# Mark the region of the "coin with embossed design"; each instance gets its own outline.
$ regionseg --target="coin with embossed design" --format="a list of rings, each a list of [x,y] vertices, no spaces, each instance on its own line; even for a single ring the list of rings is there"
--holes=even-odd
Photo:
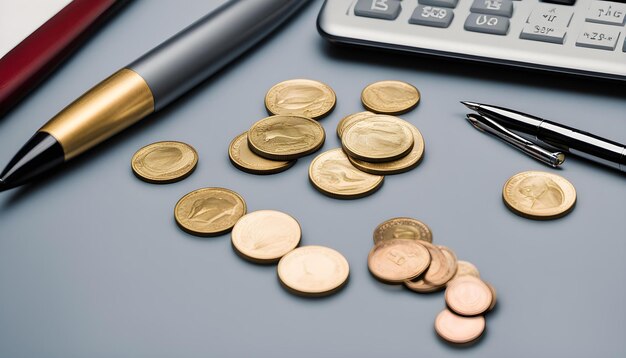
[[[412,280],[406,280],[404,283],[406,287],[416,292],[425,293],[437,291],[443,288],[447,281],[448,267],[448,260],[441,250],[436,246],[428,242],[423,241],[419,241],[419,243],[428,249],[431,259],[430,265],[424,275],[418,277]]]
[[[233,165],[243,171],[254,174],[273,174],[281,172],[290,168],[297,161],[276,161],[267,159],[259,156],[251,151],[248,146],[247,131],[233,139],[229,146],[229,156]]]
[[[363,111],[365,112],[360,112],[348,115],[341,120],[338,124],[336,129],[337,135],[340,140],[344,130],[349,126],[357,121],[361,120],[368,117],[376,115],[374,113],[367,111]]]
[[[301,238],[301,229],[299,224],[294,218],[287,214],[282,212],[271,210],[260,210],[248,214],[239,219],[232,230],[232,244],[237,253],[244,258],[257,263],[272,263],[276,262],[283,256],[298,246]]]
[[[430,258],[429,251],[419,242],[415,240],[399,239],[382,241],[371,249],[368,258],[368,263],[369,271],[378,279],[387,283],[400,283],[418,276],[428,268],[430,264]]]
[[[309,169],[309,177],[312,184],[321,192],[332,197],[343,199],[352,199],[366,196],[376,191],[383,183],[385,177],[365,173],[359,170],[352,165],[343,151],[339,148],[322,153],[311,162]]]
[[[198,160],[198,155],[195,149],[189,145],[181,142],[171,141],[164,141],[150,144],[142,148],[135,153],[131,161],[131,166],[134,173],[137,177],[147,182],[154,183],[172,183],[183,179],[190,175],[196,167]]]
[[[281,258],[278,264],[277,271],[279,279],[284,286],[290,291],[296,294],[308,296],[324,296],[335,292],[342,287],[347,281],[349,274],[349,265],[345,257],[335,250],[326,247],[318,246],[305,246],[294,249]]]
[[[432,233],[429,227],[425,224],[415,219],[404,217],[390,219],[382,223],[375,228],[373,236],[374,243],[376,244],[382,241],[396,239],[406,239],[421,240],[429,242],[432,242]]]
[[[220,188],[204,188],[193,191],[181,198],[176,205],[174,211],[176,222],[183,230],[191,234],[202,236],[216,236],[230,231],[238,220],[246,213],[246,205],[244,199],[237,193],[228,189]]]
[[[435,329],[437,334],[446,341],[456,344],[464,344],[472,342],[478,339],[484,332],[486,324],[484,316],[469,317],[465,317],[457,315],[445,308],[435,319]]]
[[[325,140],[325,132],[322,126],[316,121],[306,117],[282,115],[278,115],[265,118],[253,124],[248,133],[248,140],[249,148],[255,153],[265,158],[273,160],[293,160],[312,153],[318,150],[323,144]]]
[[[420,93],[415,87],[405,82],[399,81],[381,81],[368,85],[362,92],[361,97],[364,107],[368,110],[376,113],[387,114],[393,114],[395,115],[404,113],[414,108],[418,103],[420,99]]]
[[[410,123],[406,122],[413,135],[414,143],[413,147],[407,155],[399,159],[389,162],[373,163],[349,157],[352,164],[360,170],[371,174],[382,175],[388,175],[404,173],[415,168],[419,163],[423,157],[425,146],[423,137],[417,128]]]
[[[503,199],[506,205],[515,213],[522,216],[533,219],[550,219],[562,217],[572,210],[576,201],[576,191],[573,185],[566,179],[558,175],[550,173],[537,171],[525,171],[517,174],[510,178],[505,184],[503,188]]]
[[[269,113],[276,115],[291,115],[302,116],[314,119],[322,118],[332,111],[336,103],[336,96],[332,88],[325,84],[317,81],[305,79],[294,79],[279,83],[272,87],[266,95],[265,102],[266,107]]]
[[[348,155],[354,158],[374,163],[392,161],[403,157],[410,152],[414,145],[414,136],[407,122],[396,117],[384,115],[375,115],[355,122],[346,128],[342,135],[342,146]]]

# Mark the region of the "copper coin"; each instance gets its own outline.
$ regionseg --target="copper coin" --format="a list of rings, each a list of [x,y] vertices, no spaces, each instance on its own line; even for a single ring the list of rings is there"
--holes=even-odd
[[[458,344],[463,344],[471,342],[479,338],[484,332],[486,324],[483,316],[469,317],[458,316],[446,308],[436,317],[435,324],[435,329],[438,335],[445,340],[451,343]]]
[[[390,219],[382,223],[375,228],[373,238],[375,244],[385,240],[400,239],[422,240],[423,241],[432,242],[432,232],[428,226],[420,221],[410,218],[401,217]]]
[[[370,271],[375,277],[384,282],[391,283],[399,283],[416,277],[426,270],[430,264],[430,258],[429,251],[423,246],[415,240],[396,239],[394,240],[384,241],[373,247],[368,256],[368,266]]]
[[[283,256],[297,247],[301,238],[301,229],[299,223],[292,217],[287,214],[278,211],[270,210],[261,210],[247,214],[237,221],[232,231],[232,244],[236,251],[243,257],[251,261],[259,263],[272,263],[276,262]]]
[[[425,274],[414,280],[408,280],[403,283],[409,288],[414,291],[422,293],[433,292],[443,288],[443,285],[447,282],[446,277],[448,270],[448,263],[447,259],[439,248],[432,244],[427,242],[419,241],[419,243],[428,249],[431,258],[431,262],[429,267]]]
[[[457,259],[456,255],[450,248],[443,246],[437,246],[442,252],[446,259],[447,265],[447,272],[443,279],[446,283],[450,281],[455,275],[457,271]]]
[[[514,213],[530,219],[544,220],[558,218],[564,216],[572,210],[576,201],[576,191],[573,185],[566,179],[558,175],[550,173],[537,171],[527,171],[515,175],[506,182],[503,188],[503,198],[504,202]]]
[[[489,283],[484,281],[484,282],[489,288],[492,294],[492,301],[487,311],[491,311],[495,308],[497,300],[497,295],[495,287]]]
[[[479,315],[487,311],[491,304],[493,299],[492,293],[489,287],[480,279],[470,276],[467,276],[451,281],[446,290],[445,295],[446,302],[449,308],[456,313],[465,316],[472,316]]]
[[[453,276],[453,280],[459,277],[465,276],[469,275],[480,279],[480,275],[479,271],[476,266],[469,262],[468,261],[458,260],[457,263],[457,271],[454,277]]]

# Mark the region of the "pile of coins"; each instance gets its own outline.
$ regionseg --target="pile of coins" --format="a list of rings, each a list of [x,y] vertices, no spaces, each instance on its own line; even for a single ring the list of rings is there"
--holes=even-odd
[[[297,159],[315,152],[325,143],[325,129],[316,121],[331,112],[336,103],[336,96],[334,92],[329,86],[317,81],[302,79],[296,79],[282,82],[272,87],[266,94],[265,103],[268,112],[274,116],[265,118],[255,123],[248,131],[237,136],[229,145],[229,157],[234,166],[244,171],[254,174],[274,174],[289,169]]]
[[[485,321],[482,315],[494,308],[496,301],[495,288],[480,279],[480,275],[475,266],[468,262],[458,260],[455,254],[450,248],[432,244],[433,238],[431,230],[426,224],[411,218],[393,218],[378,225],[374,231],[374,245],[368,256],[368,268],[372,275],[381,282],[388,284],[402,284],[410,290],[420,293],[429,293],[446,289],[445,300],[448,308],[443,310],[435,320],[435,329],[439,336],[450,343],[463,344],[474,342],[481,336],[485,328]]]
[[[363,105],[368,111],[351,114],[341,120],[336,128],[337,135],[341,140],[342,148],[328,151],[321,154],[312,161],[309,170],[309,177],[312,184],[321,192],[332,197],[343,199],[350,199],[364,197],[376,191],[383,183],[385,175],[404,173],[416,167],[422,158],[424,151],[424,140],[418,129],[410,123],[391,115],[404,113],[415,107],[420,99],[420,92],[413,86],[401,81],[381,81],[368,86],[362,91],[361,98]]]

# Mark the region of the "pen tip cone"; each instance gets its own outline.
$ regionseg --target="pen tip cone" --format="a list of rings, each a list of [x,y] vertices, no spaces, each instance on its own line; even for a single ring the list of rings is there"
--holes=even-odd
[[[459,101],[468,108],[472,110],[476,110],[481,106],[478,103],[466,101]]]
[[[5,182],[1,179],[0,180],[0,192],[2,192],[8,189],[8,188]]]

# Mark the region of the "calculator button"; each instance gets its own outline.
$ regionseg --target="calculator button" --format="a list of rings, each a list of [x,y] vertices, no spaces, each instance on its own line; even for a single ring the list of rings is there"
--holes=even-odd
[[[513,0],[474,0],[474,1],[470,9],[471,13],[476,13],[492,15],[511,17],[513,13]]]
[[[433,6],[441,7],[454,8],[458,5],[458,0],[420,0],[418,1],[420,5]]]
[[[615,50],[619,38],[621,29],[616,27],[587,23],[586,23],[577,40],[576,46],[585,47],[608,50]]]
[[[522,32],[520,38],[524,39],[547,42],[559,44],[563,44],[565,38],[566,32],[566,28],[562,27],[556,27],[548,24],[542,23],[529,23],[525,24]]]
[[[409,23],[414,24],[437,27],[446,28],[449,26],[454,16],[453,10],[449,9],[437,7],[419,5],[415,10],[409,20]]]
[[[531,24],[544,24],[556,27],[568,27],[574,12],[574,10],[570,7],[548,4],[540,4],[534,8],[527,22]]]
[[[473,13],[468,16],[464,25],[465,30],[470,31],[492,34],[501,35],[506,35],[509,27],[509,19],[505,17]]]
[[[605,24],[617,25],[619,26],[624,25],[626,17],[626,4],[622,4],[608,1],[592,1],[586,16],[586,21]]]
[[[399,0],[358,0],[354,10],[356,16],[376,18],[390,20],[396,19],[400,13],[401,9],[401,5]]]

